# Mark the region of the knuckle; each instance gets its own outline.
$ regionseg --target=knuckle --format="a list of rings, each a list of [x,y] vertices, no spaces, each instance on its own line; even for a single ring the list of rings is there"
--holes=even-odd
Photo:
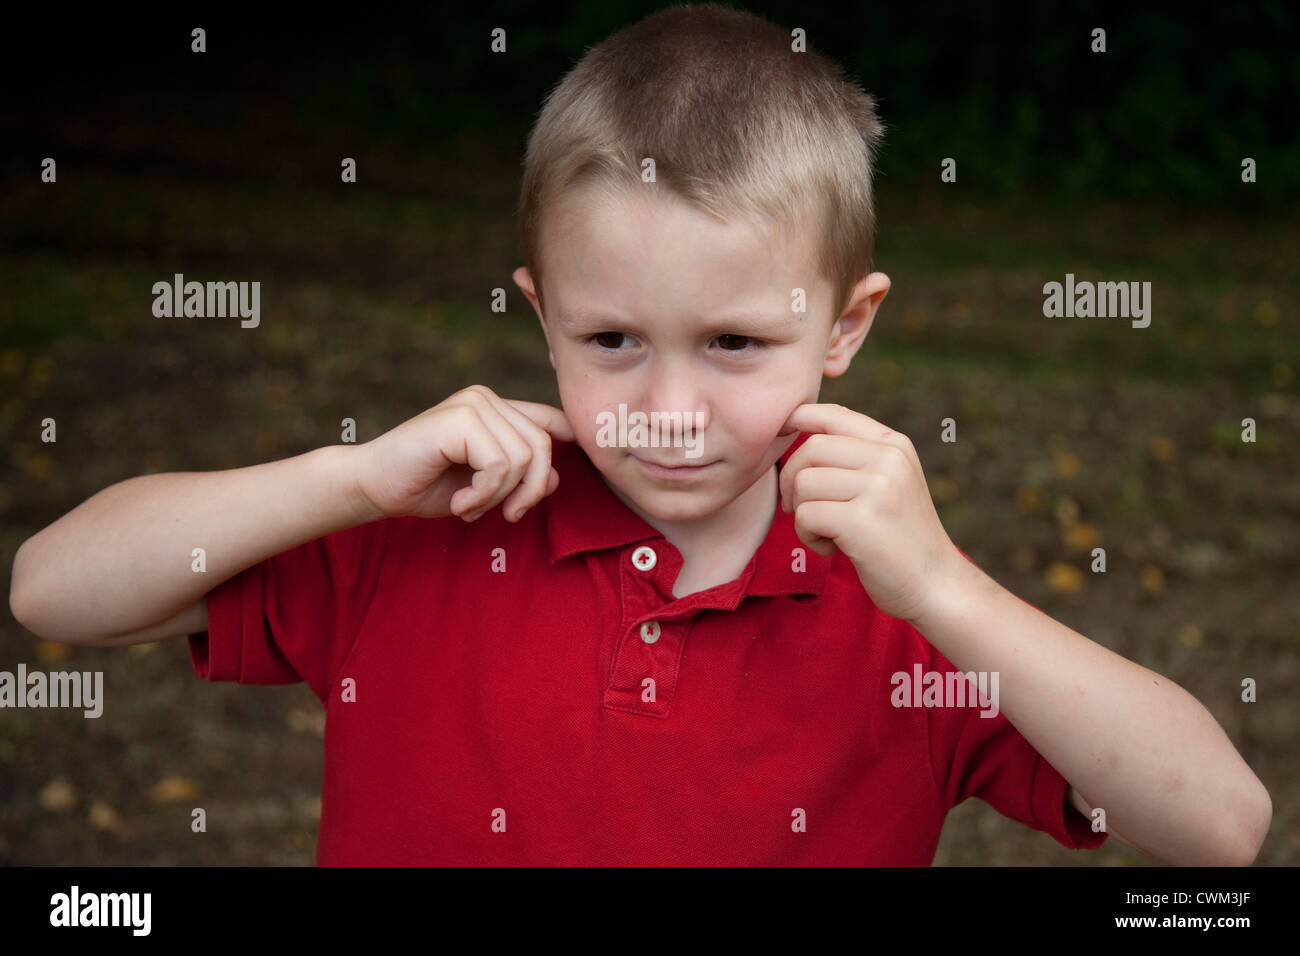
[[[462,390],[462,394],[468,402],[477,407],[487,403],[487,398],[486,389],[482,386],[476,385],[472,385]]]

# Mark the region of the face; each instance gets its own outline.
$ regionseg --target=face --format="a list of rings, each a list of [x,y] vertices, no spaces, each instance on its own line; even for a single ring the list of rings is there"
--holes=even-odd
[[[580,445],[619,496],[647,516],[667,522],[697,521],[715,515],[762,479],[796,436],[782,427],[795,407],[817,400],[823,375],[841,374],[866,333],[881,292],[846,322],[831,322],[831,284],[816,274],[811,240],[779,235],[756,221],[723,223],[668,194],[653,196],[633,190],[613,196],[587,194],[567,197],[543,231],[546,315],[541,317],[564,409]],[[661,429],[636,430],[637,413],[663,415]],[[538,308],[526,269],[515,276]],[[806,311],[794,311],[794,289],[805,291]],[[680,432],[667,427],[673,412],[683,421]],[[620,435],[620,418],[631,426]]]

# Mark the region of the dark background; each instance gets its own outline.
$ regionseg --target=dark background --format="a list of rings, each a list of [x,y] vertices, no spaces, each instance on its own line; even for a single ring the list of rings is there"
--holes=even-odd
[[[1300,515],[1296,323],[1300,195],[1300,31],[1293,8],[1283,2],[1165,9],[1059,3],[1014,11],[944,3],[813,8],[799,2],[744,6],[808,37],[876,95],[888,131],[879,164],[877,265],[894,284],[854,370],[821,393],[906,432],[917,446],[948,534],[1005,586],[1071,627],[1178,682],[1206,704],[1274,797],[1274,822],[1259,862],[1293,865],[1300,857],[1294,754],[1300,650]],[[339,442],[339,419],[353,417],[364,442],[476,381],[506,396],[559,404],[539,327],[509,275],[520,262],[513,221],[525,138],[544,96],[587,48],[660,4],[470,4],[416,14],[367,8],[278,19],[261,7],[234,14],[7,12],[0,110],[0,556],[101,488],[144,472],[230,469]],[[40,642],[8,616],[0,624],[0,668],[104,670],[106,707],[99,721],[62,711],[0,710],[0,863],[311,863],[319,808],[322,710],[308,688],[211,686],[193,676],[184,640],[110,651]],[[1144,864],[1115,840],[1098,853],[1072,853],[972,800],[951,813],[936,863]],[[151,284],[178,271],[194,278],[262,281],[262,326],[245,330],[234,320],[153,318]],[[1081,279],[1152,281],[1155,314],[1146,330],[1117,319],[1044,319],[1041,286],[1069,272]],[[358,183],[339,183],[341,157],[357,158]],[[191,807],[208,809],[208,833],[189,832]],[[1107,548],[1107,574],[1089,572],[1091,547]],[[958,159],[958,183],[939,183],[940,160]],[[958,443],[939,441],[940,419],[958,419]],[[43,157],[58,160],[57,185],[39,182]],[[508,53],[489,52],[490,30],[507,29]],[[1259,703],[1240,702],[1240,681],[1259,681]],[[57,419],[58,444],[42,444],[39,422]],[[1107,29],[1107,54],[1089,52],[1094,26]],[[192,27],[207,29],[207,53],[190,53]],[[1242,157],[1258,161],[1258,183],[1241,183]],[[1258,421],[1258,442],[1241,442],[1242,418]],[[508,313],[488,309],[496,287],[507,290]]]

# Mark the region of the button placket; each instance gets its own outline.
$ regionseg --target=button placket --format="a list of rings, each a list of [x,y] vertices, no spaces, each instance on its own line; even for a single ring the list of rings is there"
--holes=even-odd
[[[680,558],[668,542],[656,539],[628,548],[619,558],[624,608],[621,632],[606,686],[604,705],[609,708],[648,717],[668,718],[674,697],[684,640],[689,628],[678,613],[667,612],[675,600],[666,590],[680,563]]]

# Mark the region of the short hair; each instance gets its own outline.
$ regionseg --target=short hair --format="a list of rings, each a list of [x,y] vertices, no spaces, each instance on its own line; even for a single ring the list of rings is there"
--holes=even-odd
[[[886,127],[876,116],[875,100],[832,61],[810,49],[795,53],[790,32],[752,13],[709,3],[666,7],[622,29],[589,50],[546,97],[527,144],[518,210],[519,243],[543,308],[540,236],[543,215],[567,189],[591,185],[614,194],[641,182],[642,159],[654,158],[656,182],[697,208],[723,220],[756,215],[779,227],[794,228],[811,221],[821,237],[815,253],[818,273],[830,280],[835,300],[834,319],[842,313],[854,285],[873,270],[875,221],[871,171]]]

